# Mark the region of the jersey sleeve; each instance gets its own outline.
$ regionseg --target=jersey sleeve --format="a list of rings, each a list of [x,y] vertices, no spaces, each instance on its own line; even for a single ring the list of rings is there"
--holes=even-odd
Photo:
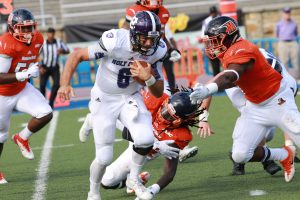
[[[6,55],[3,57],[7,57],[14,58],[16,55],[17,54],[15,49],[14,47],[15,41],[11,40],[7,35],[3,35],[5,36],[0,37],[0,55]]]
[[[187,146],[192,139],[192,134],[190,130],[186,127],[182,127],[174,129],[171,130],[171,134],[173,135],[175,142],[176,145],[181,149],[182,149]]]
[[[103,33],[102,37],[98,40],[98,42],[88,46],[88,50],[89,58],[90,60],[102,58],[111,54],[116,44],[116,33],[112,30],[111,30]]]
[[[252,48],[246,48],[240,47],[242,48],[239,48],[232,50],[229,56],[226,56],[225,63],[226,63],[225,68],[227,68],[229,64],[243,64],[248,62],[253,59],[255,62],[256,58],[254,51],[253,52]]]
[[[130,23],[130,22],[135,14],[135,9],[132,7],[128,7],[126,10],[126,16],[125,17],[126,21]]]

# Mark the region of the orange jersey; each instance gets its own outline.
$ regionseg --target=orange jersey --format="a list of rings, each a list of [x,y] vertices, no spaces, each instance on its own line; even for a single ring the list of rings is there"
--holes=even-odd
[[[126,10],[126,19],[129,23],[133,17],[137,12],[142,11],[152,11],[147,8],[147,7],[140,5],[133,5],[135,6],[128,7]],[[169,19],[170,15],[169,11],[163,6],[161,6],[158,10],[157,14],[155,11],[155,13],[159,18],[161,22],[162,27],[162,31],[164,34],[164,28],[167,23]]]
[[[28,69],[29,65],[34,63],[38,61],[39,52],[43,44],[43,35],[39,32],[37,30],[29,46],[22,42],[18,41],[9,33],[3,34],[0,38],[0,54],[5,55],[13,59],[8,73],[13,73],[20,72],[24,70]],[[0,84],[0,95],[7,96],[12,96],[18,94],[26,86],[27,81],[20,82],[16,80],[16,82],[5,84]]]
[[[168,129],[166,124],[163,124],[156,121],[156,117],[158,112],[164,101],[169,99],[168,95],[164,93],[162,97],[158,98],[155,97],[148,92],[142,92],[143,98],[144,98],[144,102],[147,108],[151,113],[152,117],[154,132],[155,137],[160,141],[165,140],[174,140],[176,145],[181,149],[182,149],[189,144],[188,143],[192,140],[192,134],[188,127],[185,127],[185,126],[172,129]]]
[[[227,69],[229,64],[241,64],[249,62],[251,59],[254,60],[254,64],[252,68],[245,71],[236,83],[236,85],[240,87],[245,94],[246,99],[254,103],[258,104],[268,99],[274,95],[279,89],[282,76],[272,68],[265,58],[260,52],[258,47],[250,42],[243,39],[233,44],[225,53],[221,60],[224,68]]]

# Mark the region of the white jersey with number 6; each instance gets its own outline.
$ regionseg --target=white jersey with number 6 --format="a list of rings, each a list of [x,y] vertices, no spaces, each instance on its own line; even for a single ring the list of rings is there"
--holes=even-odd
[[[156,74],[155,79],[162,79],[162,62],[161,62],[167,51],[167,47],[165,43],[161,40],[156,51],[153,55],[149,56],[144,56],[137,52],[132,51],[132,47],[129,36],[129,31],[124,29],[114,29],[104,32],[102,36],[98,42],[88,47],[89,59],[100,59],[100,63],[96,77],[95,87],[97,87],[102,91],[108,94],[131,94],[137,91],[140,85],[131,77],[130,68],[130,63],[134,60],[141,60],[150,63]]]

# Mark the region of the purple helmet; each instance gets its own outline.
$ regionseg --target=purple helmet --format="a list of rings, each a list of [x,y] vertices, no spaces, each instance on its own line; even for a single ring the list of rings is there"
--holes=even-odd
[[[158,47],[159,42],[161,35],[161,24],[158,16],[155,14],[149,11],[140,11],[142,12],[137,12],[130,22],[130,37],[131,45],[132,43],[134,49],[143,55],[149,56],[154,54]],[[145,40],[149,40],[149,38],[151,42],[149,46],[149,42],[146,47],[145,45]]]

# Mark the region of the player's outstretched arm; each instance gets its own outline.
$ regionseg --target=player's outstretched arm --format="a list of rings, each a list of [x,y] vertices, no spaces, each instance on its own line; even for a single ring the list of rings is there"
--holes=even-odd
[[[68,100],[70,99],[70,94],[73,96],[75,96],[73,88],[70,85],[70,83],[72,76],[76,69],[78,64],[82,61],[90,60],[89,59],[88,48],[84,48],[84,49],[77,50],[71,53],[67,60],[65,67],[63,71],[62,76],[60,82],[60,87],[58,91],[58,95],[61,101]]]
[[[148,189],[155,195],[173,181],[174,177],[175,177],[178,163],[178,158],[168,159],[166,157],[164,164],[164,172],[162,176],[159,179],[156,184],[151,185]]]

